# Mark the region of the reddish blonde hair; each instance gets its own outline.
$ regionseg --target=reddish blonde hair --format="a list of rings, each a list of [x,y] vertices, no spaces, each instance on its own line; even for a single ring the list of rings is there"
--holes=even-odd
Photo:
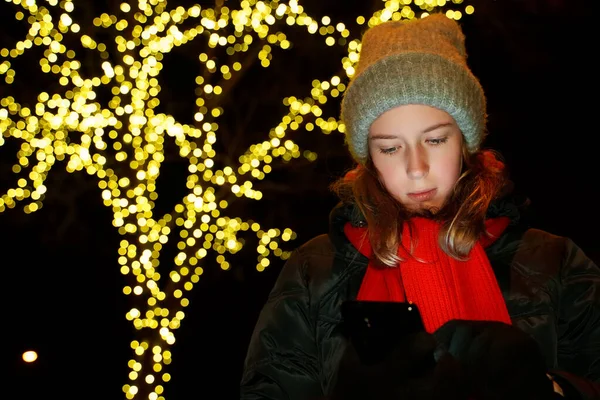
[[[470,154],[463,142],[463,159],[462,172],[449,199],[439,210],[429,210],[418,214],[439,221],[442,225],[439,238],[439,245],[446,254],[458,260],[465,260],[473,247],[485,231],[485,218],[489,205],[498,195],[506,183],[506,174],[504,165],[498,153],[491,150],[483,150]],[[359,166],[332,184],[331,188],[343,202],[354,202],[364,216],[368,225],[369,238],[376,263],[387,266],[397,266],[400,259],[398,252],[404,223],[415,215],[389,194],[379,178],[378,173],[369,156],[365,166]]]

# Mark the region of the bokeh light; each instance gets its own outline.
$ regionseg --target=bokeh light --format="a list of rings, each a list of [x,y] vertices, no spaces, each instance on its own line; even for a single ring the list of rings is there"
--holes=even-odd
[[[27,363],[31,363],[35,362],[38,358],[38,354],[34,351],[32,350],[28,350],[30,351],[25,351],[22,356],[23,361],[24,361]]]

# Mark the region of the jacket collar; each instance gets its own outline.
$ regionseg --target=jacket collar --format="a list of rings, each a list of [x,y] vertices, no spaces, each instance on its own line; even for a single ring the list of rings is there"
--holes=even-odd
[[[502,190],[498,198],[491,203],[487,211],[487,218],[508,217],[510,220],[510,226],[515,226],[522,223],[527,214],[530,202],[527,197],[517,192],[512,181],[509,181]],[[349,203],[339,202],[331,211],[329,217],[329,236],[335,246],[339,249],[346,245],[350,245],[344,233],[344,226],[349,221],[353,226],[358,227],[366,226],[366,220],[358,208],[355,203]]]

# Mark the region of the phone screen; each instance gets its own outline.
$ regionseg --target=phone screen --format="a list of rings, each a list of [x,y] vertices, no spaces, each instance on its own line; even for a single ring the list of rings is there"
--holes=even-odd
[[[411,303],[366,301],[353,300],[343,302],[341,308],[345,333],[352,342],[363,364],[372,364],[382,361],[393,348],[395,344],[402,336],[421,332],[425,330],[418,307]]]

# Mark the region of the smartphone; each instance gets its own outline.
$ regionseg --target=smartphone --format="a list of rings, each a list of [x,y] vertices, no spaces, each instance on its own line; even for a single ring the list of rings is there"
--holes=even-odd
[[[383,361],[385,357],[394,347],[396,342],[403,336],[425,331],[424,325],[418,307],[412,303],[351,300],[342,303],[341,310],[343,321],[343,330],[354,346],[362,363],[370,365]]]

